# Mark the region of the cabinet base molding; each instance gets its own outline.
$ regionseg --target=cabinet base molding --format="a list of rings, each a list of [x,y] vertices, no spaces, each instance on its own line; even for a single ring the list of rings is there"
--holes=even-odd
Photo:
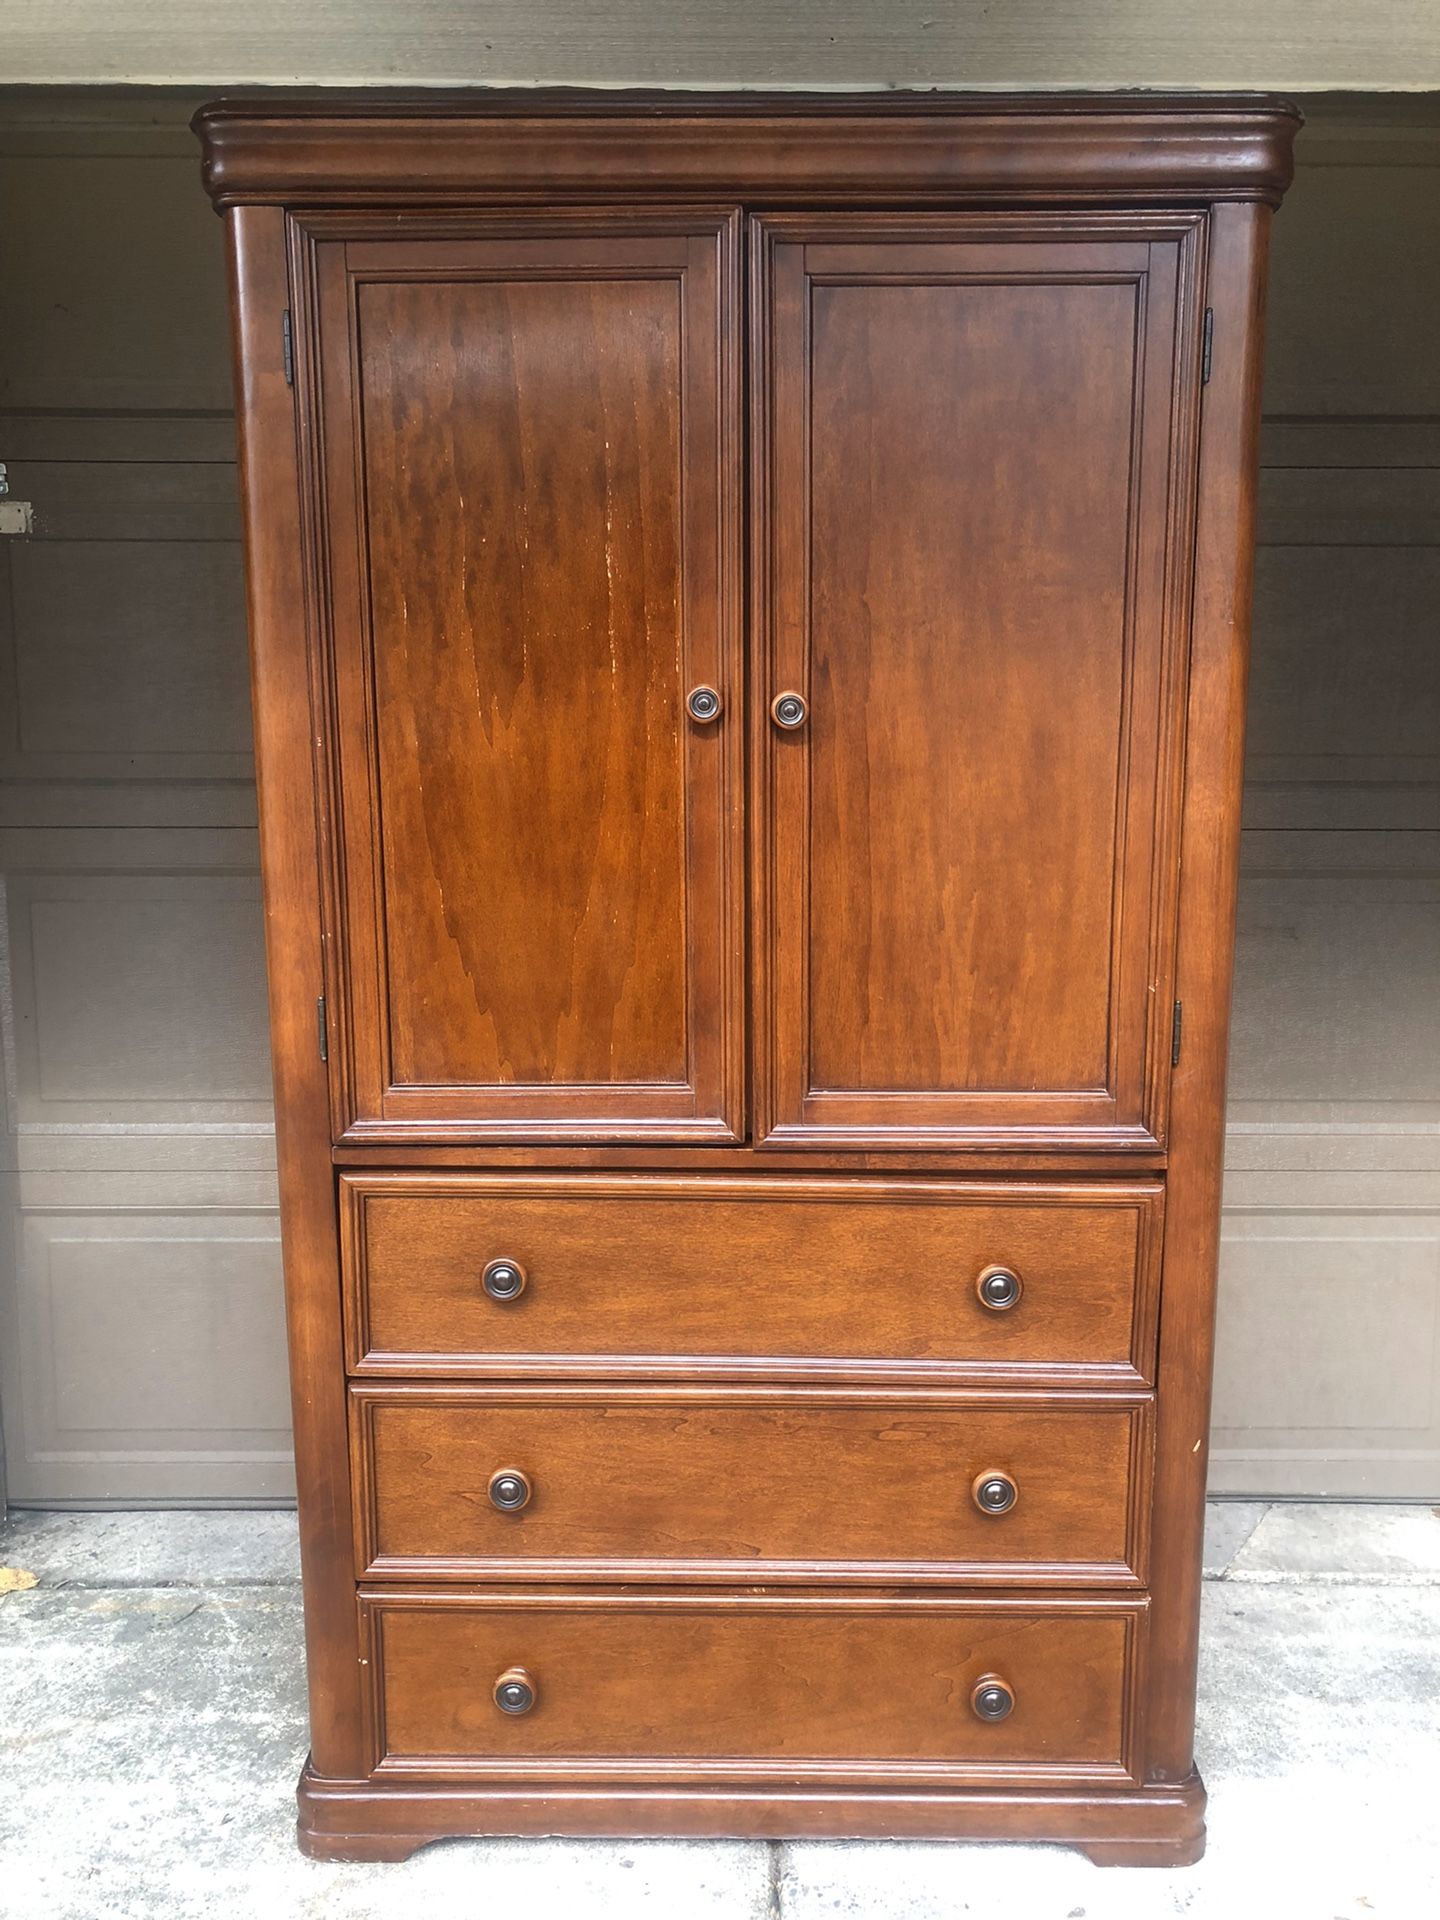
[[[311,1859],[396,1863],[433,1841],[461,1837],[515,1837],[805,1839],[946,1839],[964,1842],[1041,1842],[1075,1847],[1098,1865],[1180,1867],[1196,1863],[1204,1852],[1206,1794],[1198,1773],[1176,1786],[1080,1791],[792,1791],[754,1792],[628,1788],[580,1788],[540,1791],[509,1788],[385,1787],[320,1778],[307,1765],[299,1784],[298,1844]]]

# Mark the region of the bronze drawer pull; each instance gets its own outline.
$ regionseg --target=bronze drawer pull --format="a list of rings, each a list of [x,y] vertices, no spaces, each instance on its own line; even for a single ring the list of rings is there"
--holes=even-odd
[[[489,1262],[483,1270],[482,1283],[484,1290],[492,1299],[503,1302],[516,1299],[525,1289],[528,1283],[528,1276],[524,1267],[518,1262],[506,1259],[496,1259]]]
[[[984,1675],[975,1685],[970,1695],[972,1710],[982,1721],[995,1722],[1006,1718],[1016,1705],[1014,1691],[1007,1682],[995,1675]]]
[[[1018,1274],[1009,1268],[993,1265],[982,1270],[976,1281],[976,1292],[982,1306],[992,1311],[998,1312],[1011,1309],[1019,1302],[1024,1286]]]
[[[698,685],[690,693],[686,702],[687,711],[692,719],[701,725],[710,725],[717,721],[723,709],[722,697],[717,690],[707,685]]]
[[[528,1671],[520,1667],[514,1667],[501,1672],[495,1683],[492,1696],[497,1707],[505,1714],[518,1715],[531,1711],[536,1702],[536,1686]]]
[[[530,1502],[532,1491],[531,1484],[527,1476],[518,1469],[498,1469],[491,1477],[488,1484],[489,1497],[493,1505],[502,1512],[518,1512]]]
[[[989,1515],[1001,1515],[1013,1508],[1018,1497],[1018,1485],[1009,1474],[995,1470],[987,1470],[976,1477],[972,1485],[972,1498],[976,1507],[983,1513]]]

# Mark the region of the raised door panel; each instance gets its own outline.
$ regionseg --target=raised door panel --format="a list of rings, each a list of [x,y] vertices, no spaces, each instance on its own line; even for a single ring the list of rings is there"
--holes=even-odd
[[[1199,379],[1198,218],[799,216],[757,223],[756,505],[758,914],[760,1135],[780,1144],[1148,1146],[1160,1140],[1169,1030],[1180,730]],[[788,732],[771,720],[768,702],[788,690],[809,705],[803,724]]]
[[[355,1137],[736,1138],[742,1126],[739,807],[738,460],[733,217],[679,212],[645,221],[523,219],[460,223],[450,236],[318,240],[313,258],[337,746],[337,921],[345,946],[335,985],[336,1069],[342,1122]],[[722,693],[721,718],[704,726],[687,715],[687,691],[703,682]]]

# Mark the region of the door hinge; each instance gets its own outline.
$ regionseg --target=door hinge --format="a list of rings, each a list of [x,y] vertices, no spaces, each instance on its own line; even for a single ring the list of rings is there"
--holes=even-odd
[[[1211,379],[1214,317],[1212,308],[1207,307],[1204,314],[1201,376],[1202,384],[1208,384]]]
[[[287,386],[294,386],[294,357],[292,316],[290,308],[285,308],[282,314],[282,355],[284,375]]]
[[[1182,1002],[1178,1000],[1174,1003],[1172,1019],[1172,1042],[1171,1059],[1172,1067],[1178,1066],[1180,1057],[1182,1033]]]
[[[322,994],[316,1002],[318,1051],[321,1062],[328,1062],[328,1030],[326,997]]]

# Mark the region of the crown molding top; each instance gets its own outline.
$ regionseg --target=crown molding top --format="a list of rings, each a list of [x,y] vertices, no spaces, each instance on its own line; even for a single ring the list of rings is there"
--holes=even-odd
[[[223,99],[201,109],[193,123],[203,147],[205,184],[217,207],[274,203],[307,207],[553,200],[579,202],[680,195],[805,204],[1027,204],[1052,200],[1194,205],[1220,199],[1277,203],[1291,181],[1298,108],[1261,94],[960,94],[935,92],[722,94],[525,90],[453,94],[326,93]]]

